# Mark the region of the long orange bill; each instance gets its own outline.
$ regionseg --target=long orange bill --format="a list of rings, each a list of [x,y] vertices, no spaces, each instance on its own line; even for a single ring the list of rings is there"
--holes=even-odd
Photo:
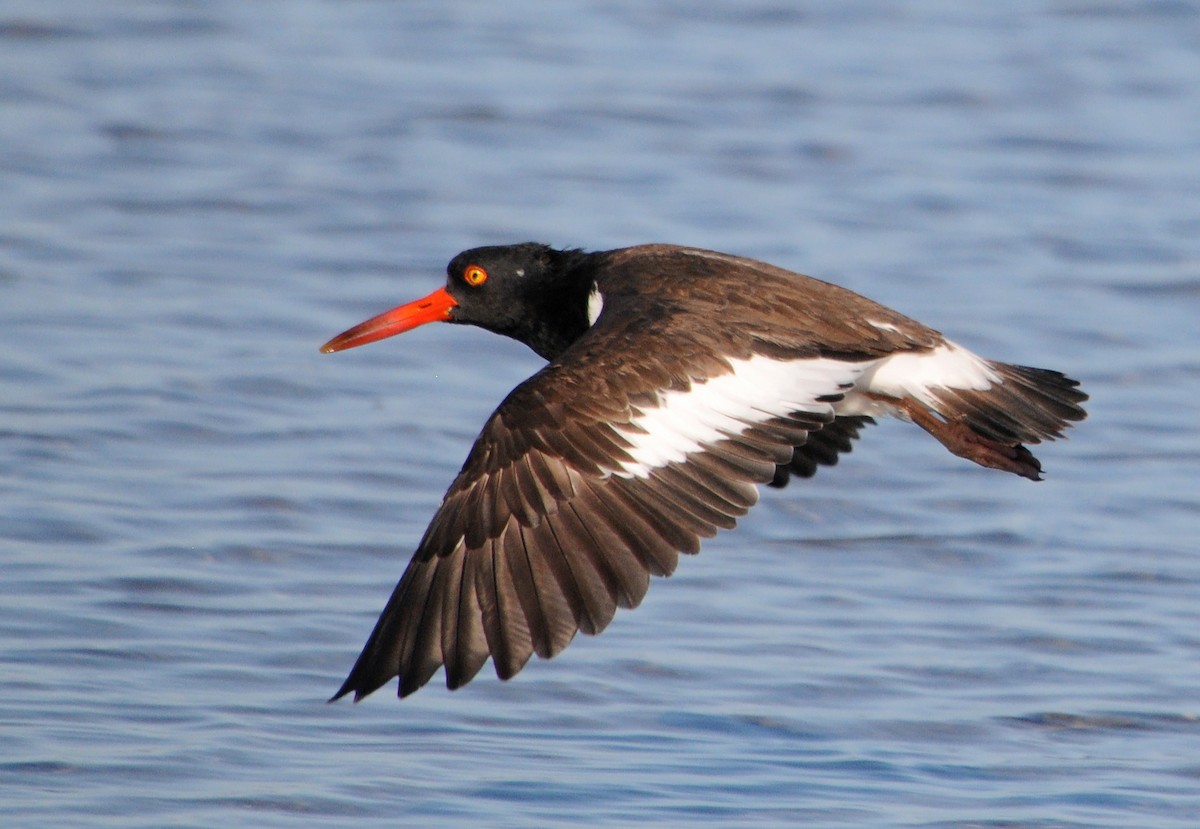
[[[450,311],[458,304],[443,287],[423,298],[387,311],[355,326],[331,339],[320,348],[321,353],[330,353],[351,348],[403,333],[424,324],[448,320]]]

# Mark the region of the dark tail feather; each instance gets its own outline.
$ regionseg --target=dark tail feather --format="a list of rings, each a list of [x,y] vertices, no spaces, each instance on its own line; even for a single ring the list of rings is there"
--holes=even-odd
[[[1041,464],[1023,444],[1034,444],[1064,437],[1063,430],[1087,416],[1081,405],[1089,396],[1078,389],[1079,383],[1057,371],[993,362],[990,366],[1002,379],[987,390],[937,389],[937,408],[931,409],[912,399],[903,401],[903,408],[913,421],[928,431],[952,452],[982,465],[1007,471],[1035,480],[1041,480]]]

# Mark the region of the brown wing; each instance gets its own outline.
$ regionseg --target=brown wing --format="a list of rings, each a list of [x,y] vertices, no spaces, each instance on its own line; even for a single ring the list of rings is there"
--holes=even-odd
[[[931,349],[945,342],[940,332],[846,288],[755,260],[708,250],[657,244],[613,250],[602,290],[607,308],[614,294],[638,296],[641,303],[667,303],[677,299],[679,309],[686,309],[691,323],[705,329],[718,328],[727,336],[734,332],[754,340],[762,350],[778,350],[791,356],[804,354],[864,360],[904,351]]]
[[[641,475],[627,473],[639,415],[658,404],[664,390],[685,391],[730,371],[730,363],[706,353],[702,345],[673,340],[669,356],[652,346],[613,364],[611,344],[581,345],[568,360],[556,361],[518,387],[492,415],[440,507],[337,698],[353,691],[357,700],[399,675],[401,697],[420,689],[444,664],[448,686],[455,689],[472,679],[491,655],[500,678],[513,677],[534,653],[547,658],[564,649],[578,631],[597,634],[611,621],[617,607],[635,607],[643,599],[651,575],[668,575],[675,569],[679,553],[697,553],[702,538],[731,527],[757,500],[756,484],[771,481],[778,465],[792,462],[794,447],[834,418],[831,403],[844,379],[815,382],[804,411],[771,414],[723,432],[680,460],[658,465]]]
[[[758,263],[705,251],[651,245],[614,252],[600,289],[605,309],[596,325],[568,351],[516,389],[489,419],[335,700],[353,691],[357,700],[399,675],[401,697],[421,688],[443,664],[450,689],[470,681],[490,656],[501,679],[515,675],[534,653],[549,658],[566,647],[577,631],[596,634],[610,622],[617,607],[635,607],[645,595],[651,575],[669,575],[681,553],[697,553],[700,539],[732,526],[757,500],[756,484],[773,481],[780,466],[803,473],[810,462],[827,463],[846,447],[865,419],[843,419],[827,440],[798,456],[793,451],[834,418],[833,405],[852,384],[862,362],[898,349],[928,348],[942,339],[935,332],[848,291]],[[737,390],[759,398],[752,414],[695,447],[684,458],[631,470],[640,416],[674,392],[682,393],[733,372],[732,362],[756,356],[803,368],[796,383],[772,371]],[[771,383],[790,382],[787,407],[771,397]],[[731,284],[755,289],[730,291]]]

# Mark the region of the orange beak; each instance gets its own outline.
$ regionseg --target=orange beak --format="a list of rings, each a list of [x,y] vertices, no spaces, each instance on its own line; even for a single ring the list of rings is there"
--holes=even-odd
[[[455,308],[458,304],[443,287],[438,289],[426,297],[387,311],[355,326],[331,339],[320,348],[321,353],[330,353],[355,347],[409,331],[423,324],[448,320],[451,309]]]

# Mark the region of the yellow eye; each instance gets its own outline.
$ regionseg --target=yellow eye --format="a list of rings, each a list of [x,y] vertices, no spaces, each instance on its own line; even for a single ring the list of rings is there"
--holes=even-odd
[[[464,271],[463,276],[464,281],[470,286],[475,287],[483,284],[487,280],[488,275],[485,269],[477,265],[468,265]]]

